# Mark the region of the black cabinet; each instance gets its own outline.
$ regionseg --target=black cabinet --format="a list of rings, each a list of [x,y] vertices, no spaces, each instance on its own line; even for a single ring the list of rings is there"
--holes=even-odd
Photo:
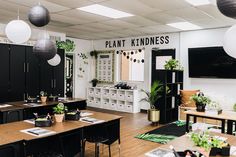
[[[0,103],[8,101],[8,95],[10,82],[9,81],[10,77],[9,70],[10,72],[9,55],[10,57],[9,50],[9,45],[4,44],[0,44],[0,69],[1,73],[0,82],[0,95],[1,95],[0,99]]]
[[[42,91],[46,91],[49,94],[57,95],[64,96],[64,56],[65,58],[64,50],[58,49],[58,55],[60,55],[61,59],[61,60],[60,64],[56,66],[52,66],[47,63],[48,62],[44,60],[40,60],[40,88]]]
[[[18,142],[17,142],[5,145],[1,145],[0,148],[0,156],[3,157],[21,157],[25,156],[23,154],[24,146],[22,141]]]
[[[31,46],[15,45],[4,44],[0,44],[0,68],[1,72],[0,83],[0,103],[12,101],[20,101],[25,100],[28,96],[35,97],[38,95],[41,90],[48,92],[48,94],[51,94],[64,96],[64,50],[58,50],[58,53],[61,57],[61,63],[57,66],[54,67],[49,65],[46,60],[40,61],[37,56],[33,55],[33,49]]]
[[[16,110],[12,110],[0,112],[0,118],[1,116],[0,123],[1,124],[3,124],[13,122],[19,121],[23,120],[23,109],[14,109]]]
[[[25,96],[27,97],[32,96],[30,97],[34,97],[39,94],[40,90],[40,86],[39,67],[39,59],[32,53],[33,49],[31,46],[27,46],[26,49],[26,55],[25,66],[26,78],[25,83],[26,81],[25,88],[26,91]]]
[[[182,88],[183,90],[183,71],[175,70],[155,70],[155,74],[152,75],[152,82],[156,81],[154,80],[160,80],[163,85],[163,91],[165,91],[169,90],[169,92],[168,93],[164,92],[162,96],[158,101],[160,112],[160,123],[167,123],[172,122],[178,120],[178,107],[180,103],[180,95],[179,97],[180,92],[179,92]]]

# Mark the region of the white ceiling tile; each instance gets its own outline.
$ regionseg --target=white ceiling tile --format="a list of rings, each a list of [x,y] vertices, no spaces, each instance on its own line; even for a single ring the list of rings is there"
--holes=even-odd
[[[70,9],[68,7],[64,7],[64,6],[53,3],[43,0],[38,1],[34,0],[6,0],[13,3],[18,4],[29,7],[32,7],[38,4],[39,2],[49,10],[49,12],[57,12],[65,10],[66,10]]]
[[[114,9],[120,10],[126,12],[136,15],[141,15],[141,16],[143,15],[150,14],[150,13],[159,11],[161,10],[156,9],[146,5],[141,2],[140,2],[137,0],[126,0],[125,2],[121,2],[121,0],[108,0],[110,1],[106,1],[100,4],[102,5],[106,5],[104,6],[110,7]]]
[[[182,22],[187,21],[182,18],[172,15],[170,15],[162,12],[160,13],[156,13],[150,14],[145,16],[145,18],[149,19],[158,23],[165,24],[178,22]]]
[[[88,23],[88,21],[82,21],[72,17],[60,15],[61,14],[51,14],[51,19],[54,21],[64,21],[62,22],[67,23],[75,25],[79,24]]]
[[[139,26],[134,24],[133,24],[120,20],[111,20],[102,22],[104,24],[109,25],[114,27],[125,28],[134,28]]]
[[[94,3],[88,0],[46,0],[46,1],[58,4],[59,5],[60,5],[71,8],[75,8],[82,7],[84,6],[93,4]]]
[[[122,20],[127,22],[130,23],[134,24],[138,26],[148,26],[157,25],[158,23],[143,17],[139,16],[135,16],[131,17],[123,18]]]

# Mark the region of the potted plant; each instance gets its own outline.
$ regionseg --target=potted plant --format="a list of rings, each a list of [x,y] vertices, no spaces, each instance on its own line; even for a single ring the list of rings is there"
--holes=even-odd
[[[62,103],[58,103],[58,105],[54,107],[53,108],[54,115],[56,123],[57,122],[62,122],[64,118],[64,114],[67,110],[67,107]]]
[[[43,91],[41,91],[40,94],[40,98],[42,103],[45,103],[47,100],[47,93]]]
[[[97,59],[98,51],[94,50],[90,52],[90,56],[94,57],[93,56]]]
[[[98,82],[99,81],[95,78],[90,81],[92,83],[92,87],[96,87],[96,86]]]
[[[196,104],[196,108],[197,108],[196,110],[200,112],[204,112],[205,110],[206,105],[210,103],[211,101],[208,97],[204,96],[205,95],[201,92],[199,93],[194,94],[191,98]]]
[[[148,113],[148,120],[154,123],[159,122],[160,118],[160,112],[156,104],[157,100],[161,98],[163,93],[163,88],[164,90],[163,85],[160,81],[155,81],[151,87],[151,91],[146,91],[142,89],[140,90],[146,94],[146,95],[147,96],[139,101],[144,101],[148,103],[149,103],[150,107],[150,108],[147,113]]]
[[[182,70],[183,68],[180,64],[178,60],[174,59],[171,59],[167,61],[166,62],[164,66],[165,70]]]

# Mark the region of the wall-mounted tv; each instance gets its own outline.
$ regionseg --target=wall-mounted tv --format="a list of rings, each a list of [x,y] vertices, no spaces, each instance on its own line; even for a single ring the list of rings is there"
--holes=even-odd
[[[202,47],[200,48],[190,48],[188,49],[189,67],[189,77],[196,78],[236,78],[236,59],[231,57],[224,51],[223,47]]]

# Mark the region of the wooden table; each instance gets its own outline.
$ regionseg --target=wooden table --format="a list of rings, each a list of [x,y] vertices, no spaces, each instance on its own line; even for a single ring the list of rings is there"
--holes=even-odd
[[[201,148],[194,145],[194,144],[191,140],[187,135],[183,135],[183,136],[177,138],[169,142],[169,143],[159,147],[159,148],[171,150],[169,148],[170,145],[174,146],[175,150],[178,151],[183,151],[188,149],[191,150],[196,150],[203,153],[208,157],[209,157],[209,153],[211,152],[207,151],[209,152],[203,151],[205,150]],[[215,135],[225,137],[227,138],[227,142],[232,146],[235,146],[236,144],[236,137],[231,135],[224,134],[218,133],[210,133],[211,135]],[[145,155],[141,155],[140,157],[145,157]]]
[[[28,129],[34,127],[34,125],[23,121],[19,121],[21,122],[16,122],[5,124],[0,125],[0,146],[23,141],[25,142],[42,138],[47,138],[46,136],[44,137],[38,137],[34,136],[24,133],[20,132],[20,130]],[[45,129],[53,131],[57,132],[56,133],[55,135],[65,134],[66,133],[72,131],[82,130],[86,127],[94,124],[78,121],[65,121],[65,122],[53,124],[51,127],[45,127]],[[105,113],[91,111],[85,110],[88,112],[90,112],[94,114],[88,117],[95,117],[93,118],[104,120],[103,124],[104,123],[107,123],[116,120],[121,121],[119,120],[123,117],[119,116]]]
[[[213,115],[207,114],[204,112],[198,112],[195,110],[190,110],[183,112],[186,113],[186,132],[189,132],[189,127],[190,117],[191,115],[194,119],[194,123],[198,122],[197,121],[197,117],[212,119],[219,120],[221,121],[221,133],[225,133],[225,122],[227,122],[227,134],[232,134],[233,122],[235,122],[236,120],[236,112],[230,111],[223,111],[222,114],[217,115]]]

